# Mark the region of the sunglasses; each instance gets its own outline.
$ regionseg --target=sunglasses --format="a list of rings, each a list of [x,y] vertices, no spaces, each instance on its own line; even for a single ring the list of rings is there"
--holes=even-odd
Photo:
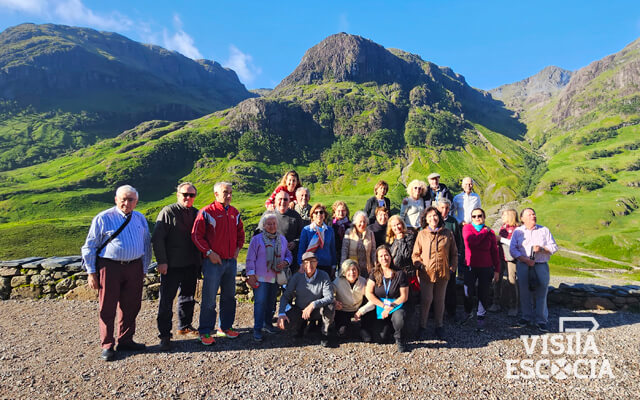
[[[179,193],[185,198],[190,198],[188,197],[195,198],[196,196],[196,194],[194,193]]]
[[[475,214],[477,215],[473,215],[470,217],[475,218],[483,218],[483,215],[481,214]]]
[[[314,214],[319,215],[324,215],[325,213],[325,211],[321,211],[322,210],[318,211],[315,211]]]

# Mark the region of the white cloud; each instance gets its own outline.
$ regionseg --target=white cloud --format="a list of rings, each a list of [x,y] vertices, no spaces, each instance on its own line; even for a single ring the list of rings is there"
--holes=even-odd
[[[239,78],[243,83],[248,84],[252,83],[262,72],[261,68],[253,64],[253,59],[251,55],[244,53],[232,44],[228,47],[230,52],[229,59],[224,64],[224,66],[233,69],[237,74]]]
[[[196,59],[200,59],[204,58],[194,44],[193,38],[184,31],[182,22],[178,14],[174,14],[173,21],[176,32],[170,35],[165,28],[163,32],[163,38],[164,46],[168,49],[177,51],[189,58]]]
[[[98,15],[84,5],[81,0],[62,0],[60,1],[51,1],[51,5],[53,9],[54,14],[59,17],[62,21],[72,24],[80,24],[101,29],[116,30],[126,31],[130,29],[133,23],[129,18],[117,12],[112,12],[107,15]]]
[[[0,8],[4,8],[12,11],[23,12],[39,15],[44,13],[47,7],[47,0],[0,0]]]

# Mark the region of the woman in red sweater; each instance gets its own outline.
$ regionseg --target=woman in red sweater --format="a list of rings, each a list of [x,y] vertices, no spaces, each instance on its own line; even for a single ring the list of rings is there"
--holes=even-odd
[[[485,220],[485,211],[480,208],[474,208],[471,213],[471,223],[464,225],[462,231],[465,247],[466,268],[464,275],[464,289],[465,297],[464,306],[466,314],[463,324],[470,320],[472,316],[472,310],[475,305],[472,299],[475,293],[476,281],[478,285],[478,300],[484,304],[489,304],[489,291],[492,280],[497,282],[500,272],[500,264],[496,236],[492,230],[484,224]],[[478,310],[477,321],[477,331],[484,330],[485,309]]]

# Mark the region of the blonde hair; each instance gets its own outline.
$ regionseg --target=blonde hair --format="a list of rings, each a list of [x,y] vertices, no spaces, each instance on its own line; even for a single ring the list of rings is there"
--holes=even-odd
[[[402,227],[402,230],[403,234],[406,234],[407,230],[406,224],[403,219],[403,218],[398,215],[394,215],[392,216],[391,216],[387,223],[386,237],[386,241],[388,244],[392,244],[394,242],[395,238],[395,234],[392,230],[391,226],[393,222],[393,221],[397,220],[401,223]]]
[[[425,182],[420,180],[414,179],[407,186],[406,191],[409,196],[413,195],[412,194],[411,190],[414,186],[418,186],[422,188],[423,193],[427,191],[427,186]]]
[[[358,276],[360,276],[360,272],[358,264],[355,260],[351,259],[346,259],[341,265],[339,272],[339,277],[345,277],[347,272],[350,267],[355,266],[356,269],[358,273]]]
[[[518,212],[514,209],[504,209],[501,216],[506,217],[507,222],[504,223],[509,226],[519,226],[520,224],[517,213]]]
[[[331,208],[332,208],[333,216],[335,216],[335,211],[340,205],[344,206],[346,211],[346,216],[348,220],[350,216],[350,214],[349,209],[347,205],[344,201],[340,200],[338,200],[334,202]]]

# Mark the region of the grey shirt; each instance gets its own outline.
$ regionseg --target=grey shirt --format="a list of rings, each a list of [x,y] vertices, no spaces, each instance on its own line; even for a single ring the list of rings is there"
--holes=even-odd
[[[295,297],[295,305],[302,310],[312,303],[314,304],[314,310],[333,303],[334,299],[332,284],[327,273],[321,270],[317,269],[314,277],[308,281],[305,273],[296,273],[291,277],[281,298],[279,310],[279,314],[284,314],[287,304],[291,303]]]

